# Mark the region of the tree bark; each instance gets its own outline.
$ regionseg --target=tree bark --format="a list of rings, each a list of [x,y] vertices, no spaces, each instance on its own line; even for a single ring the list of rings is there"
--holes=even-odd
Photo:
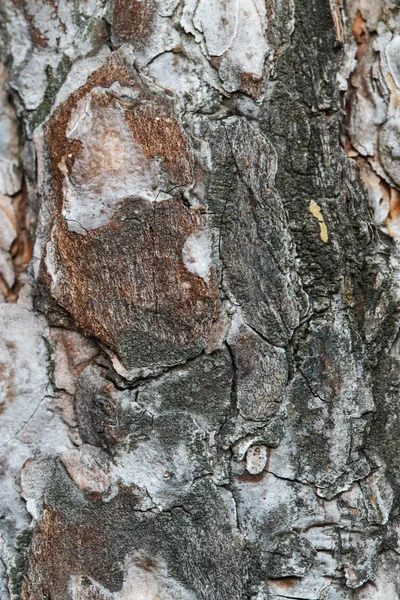
[[[278,0],[0,0],[0,434],[0,596],[6,600],[391,600],[400,599],[400,424],[399,420],[400,228],[400,13],[389,0]]]

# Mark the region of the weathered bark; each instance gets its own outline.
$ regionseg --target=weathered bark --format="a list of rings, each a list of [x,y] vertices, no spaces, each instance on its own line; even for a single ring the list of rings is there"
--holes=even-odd
[[[396,239],[400,234],[400,107],[400,12],[387,0],[301,0],[0,0],[1,37],[0,148],[0,421],[1,484],[0,503],[0,596],[8,600],[269,600],[289,598],[316,600],[394,600],[400,598],[400,457],[399,390],[400,258]]]

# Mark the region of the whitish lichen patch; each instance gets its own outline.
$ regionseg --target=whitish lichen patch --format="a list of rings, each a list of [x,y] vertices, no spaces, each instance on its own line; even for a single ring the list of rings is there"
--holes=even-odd
[[[16,523],[17,527],[22,527],[26,518],[26,510],[19,496],[18,484],[22,467],[27,460],[33,457],[37,458],[57,455],[71,445],[68,438],[66,427],[54,413],[52,403],[48,370],[49,347],[46,343],[48,332],[43,319],[16,304],[1,304],[0,309],[0,458],[3,468],[0,479],[0,514]],[[40,498],[44,484],[45,470],[42,464],[41,476],[36,478],[37,489],[34,489],[32,478],[27,476],[24,482],[24,497],[29,501],[28,508],[33,516],[38,516],[40,509]],[[29,470],[33,473],[31,464]]]
[[[210,232],[205,228],[196,233],[191,234],[184,244],[182,251],[182,255],[185,266],[190,272],[200,277],[208,283],[210,276],[210,272],[212,264]]]
[[[224,82],[224,86],[227,91],[232,92],[241,87],[247,77],[256,80],[261,79],[263,72],[265,58],[269,50],[269,47],[265,39],[266,21],[266,8],[265,3],[251,0],[239,0],[238,23],[237,32],[231,45],[221,62],[220,75]]]
[[[1,374],[0,387],[0,411],[1,415],[0,438],[4,445],[16,435],[38,403],[46,393],[48,382],[46,367],[46,348],[43,338],[45,334],[45,327],[44,322],[19,306],[1,305],[0,310],[0,370]]]
[[[15,113],[7,97],[7,93],[3,88],[6,78],[6,72],[0,62],[0,194],[13,196],[20,189],[21,181],[21,177],[19,169],[19,142],[16,117]]]
[[[131,196],[139,196],[152,201],[156,200],[158,183],[154,168],[141,147],[135,140],[124,115],[124,110],[120,105],[104,107],[93,102],[94,91],[79,102],[70,119],[67,138],[71,140],[78,140],[82,145],[82,152],[76,158],[69,177],[64,162],[59,166],[66,176],[64,187],[64,200],[63,215],[67,219],[70,229],[79,233],[106,225],[124,198]]]
[[[265,59],[270,49],[266,39],[267,20],[265,3],[258,0],[230,0],[226,2],[218,2],[214,0],[201,0],[197,6],[192,2],[186,2],[181,23],[185,30],[193,34],[199,42],[203,36],[208,55],[217,59],[216,64],[225,89],[230,92],[240,89],[245,84],[248,77],[253,81],[261,80]]]
[[[209,54],[212,56],[220,56],[226,52],[230,47],[237,33],[238,21],[239,0],[228,0],[224,2],[217,0],[200,0],[194,18],[194,24],[197,30],[203,32]]]
[[[262,445],[254,445],[249,448],[246,455],[246,467],[247,471],[251,474],[256,474],[261,473],[264,469],[267,463],[268,455],[267,448]]]
[[[194,593],[186,589],[171,576],[164,562],[140,553],[126,558],[123,588],[118,592],[112,593],[91,578],[79,576],[71,576],[70,585],[71,596],[73,600],[114,600],[130,600],[134,598],[138,600],[196,600]]]

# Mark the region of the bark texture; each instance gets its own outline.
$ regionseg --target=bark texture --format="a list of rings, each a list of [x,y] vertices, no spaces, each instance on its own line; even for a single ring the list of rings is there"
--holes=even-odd
[[[5,600],[391,600],[400,599],[400,258],[397,239],[400,234],[400,8],[386,0],[281,0],[0,0],[0,379],[0,597]]]

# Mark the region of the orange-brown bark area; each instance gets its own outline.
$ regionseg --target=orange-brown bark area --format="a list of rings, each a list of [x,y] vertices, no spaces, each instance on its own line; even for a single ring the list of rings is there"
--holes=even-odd
[[[188,237],[200,231],[207,225],[202,215],[183,206],[181,200],[168,200],[153,206],[146,200],[126,199],[123,206],[109,224],[83,236],[69,231],[61,216],[55,223],[53,243],[56,249],[57,281],[52,284],[52,294],[73,317],[78,326],[88,335],[93,335],[114,350],[129,367],[141,367],[159,363],[168,364],[200,352],[206,345],[212,324],[217,317],[219,304],[215,273],[211,272],[209,283],[185,268],[182,256],[183,247]]]
[[[185,245],[191,236],[203,235],[205,248],[199,248],[197,253],[210,253],[206,216],[200,211],[192,210],[185,205],[180,195],[192,180],[192,160],[188,141],[172,109],[171,101],[164,95],[147,92],[136,75],[116,57],[105,67],[93,75],[89,82],[70,96],[67,102],[60,107],[48,126],[47,134],[54,174],[55,219],[42,266],[49,293],[71,314],[75,322],[85,333],[96,337],[114,351],[128,368],[178,363],[199,352],[206,346],[212,325],[218,315],[219,298],[217,290],[215,270],[210,266],[203,278],[196,273],[196,261],[203,259],[195,253],[190,257],[195,271],[185,264]],[[86,97],[90,98],[92,112],[97,111],[92,136],[103,126],[102,119],[111,113],[117,126],[128,124],[126,160],[136,162],[129,148],[138,148],[138,167],[133,166],[132,176],[137,178],[148,172],[150,198],[140,198],[141,189],[125,186],[120,193],[128,165],[124,163],[125,172],[115,165],[121,147],[115,132],[105,125],[103,137],[98,138],[101,149],[92,145],[84,156],[84,143],[71,138],[74,134],[74,110]],[[97,200],[108,184],[102,174],[110,165],[109,178],[116,180],[108,202],[114,202],[114,196],[118,194],[118,202],[103,226],[86,231],[82,220],[84,234],[69,230],[69,221],[80,223],[65,213],[65,178],[70,177],[73,185],[79,179],[72,217],[86,210],[85,203],[95,212],[102,211]],[[151,163],[152,159],[160,160],[168,182],[163,190],[157,183],[157,174]],[[124,98],[114,90],[117,84],[128,88],[137,95],[132,98]],[[167,194],[167,198],[157,202],[161,193]],[[101,92],[90,96],[90,92],[100,88]]]

